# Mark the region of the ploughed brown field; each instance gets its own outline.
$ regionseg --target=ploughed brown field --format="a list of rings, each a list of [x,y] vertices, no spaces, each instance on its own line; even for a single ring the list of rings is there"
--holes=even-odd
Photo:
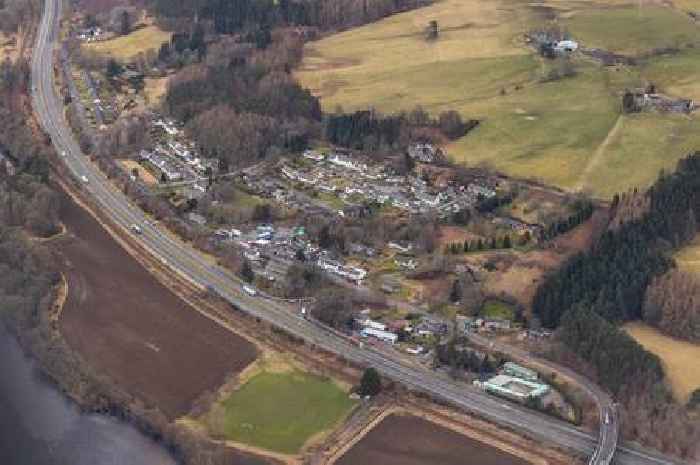
[[[108,376],[127,391],[158,407],[172,419],[187,413],[195,399],[205,391],[217,389],[230,373],[242,370],[256,358],[256,348],[246,340],[227,331],[198,313],[162,285],[108,235],[92,217],[74,203],[64,199],[62,218],[68,229],[76,238],[61,243],[60,250],[66,261],[65,269],[69,289],[61,320],[61,330],[71,347],[78,351],[95,370]]]
[[[374,428],[338,461],[336,465],[367,465],[371,464],[394,465],[529,465],[527,461],[506,453],[415,416],[391,415]]]

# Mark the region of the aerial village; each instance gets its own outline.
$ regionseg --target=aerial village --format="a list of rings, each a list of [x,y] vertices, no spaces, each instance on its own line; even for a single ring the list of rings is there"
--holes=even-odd
[[[63,59],[64,73],[71,76],[67,91],[75,104],[80,125],[99,133],[138,114],[137,122],[151,143],[116,161],[135,191],[167,201],[196,245],[220,258],[249,282],[250,294],[289,300],[289,277],[309,268],[323,276],[324,282],[362,296],[336,330],[379,350],[397,351],[415,362],[450,371],[445,343],[456,338],[463,376],[487,392],[572,419],[571,404],[536,372],[467,345],[473,335],[526,344],[547,340],[551,332],[522,327],[523,316],[538,282],[546,272],[581,248],[581,239],[568,240],[571,231],[589,219],[598,208],[590,200],[530,181],[510,178],[485,168],[466,169],[450,162],[449,154],[431,141],[416,142],[389,156],[364,150],[352,150],[319,142],[297,153],[268,158],[243,168],[223,169],[216,158],[205,158],[183,123],[163,115],[144,90],[145,81],[164,74],[130,64],[110,76],[94,71],[88,63],[76,63],[64,49]],[[543,33],[529,36],[533,46],[548,53],[567,54],[580,50],[577,42]],[[74,38],[83,43],[97,42],[108,36],[98,25],[74,28]],[[309,318],[309,311],[302,305],[299,316]],[[310,307],[317,297],[303,299]]]

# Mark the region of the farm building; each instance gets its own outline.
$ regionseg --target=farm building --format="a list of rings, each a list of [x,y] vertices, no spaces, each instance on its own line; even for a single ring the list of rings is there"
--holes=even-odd
[[[372,337],[391,344],[395,344],[399,337],[395,334],[390,332],[372,328],[370,327],[366,327],[361,331],[360,335],[365,338]]]
[[[518,378],[528,381],[537,381],[539,377],[538,373],[535,371],[512,362],[506,362],[503,366],[503,372],[507,375]]]
[[[486,381],[475,381],[474,385],[481,388],[487,392],[507,398],[523,402],[529,399],[542,397],[550,391],[549,385],[534,382],[510,376],[504,374],[500,374]]]
[[[573,52],[577,50],[579,46],[577,42],[572,40],[561,40],[554,43],[553,46],[554,50],[559,53],[568,52]]]

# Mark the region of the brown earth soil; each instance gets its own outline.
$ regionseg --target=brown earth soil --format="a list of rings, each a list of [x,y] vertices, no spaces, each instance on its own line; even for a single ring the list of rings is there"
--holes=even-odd
[[[336,463],[340,465],[363,465],[372,464],[395,465],[529,465],[526,461],[474,440],[418,417],[405,415],[391,415],[374,428]]]
[[[159,408],[171,419],[187,413],[195,399],[205,391],[215,391],[225,380],[226,376],[243,369],[256,358],[257,351],[253,344],[233,334],[196,312],[162,285],[118,245],[85,211],[66,199],[64,203],[62,218],[74,239],[62,241],[58,247],[65,259],[65,270],[69,291],[62,315],[60,328],[67,341],[99,372],[104,373],[130,393]]]

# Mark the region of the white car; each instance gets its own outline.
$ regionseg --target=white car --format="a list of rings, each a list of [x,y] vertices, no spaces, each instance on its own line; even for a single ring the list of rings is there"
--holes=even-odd
[[[89,181],[87,177],[88,176],[82,175],[81,177],[81,181],[84,183],[89,183]]]
[[[253,287],[249,286],[245,285],[247,286],[243,286],[243,291],[247,293],[248,295],[253,296],[253,297],[257,295],[257,290]]]
[[[61,156],[66,157],[67,155],[66,151],[64,150],[62,151],[61,152]]]
[[[130,228],[136,234],[141,234],[142,232],[142,231],[141,227],[137,224],[132,224]]]

